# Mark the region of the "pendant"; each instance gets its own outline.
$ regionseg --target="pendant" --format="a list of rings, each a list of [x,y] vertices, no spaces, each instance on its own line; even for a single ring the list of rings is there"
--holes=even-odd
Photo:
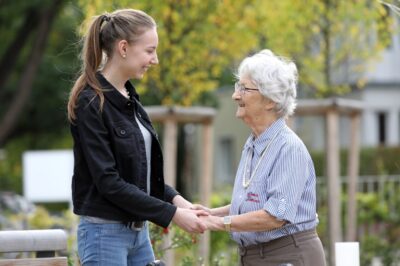
[[[249,187],[250,183],[251,182],[246,182],[244,178],[242,184],[242,185],[244,189],[247,189]]]

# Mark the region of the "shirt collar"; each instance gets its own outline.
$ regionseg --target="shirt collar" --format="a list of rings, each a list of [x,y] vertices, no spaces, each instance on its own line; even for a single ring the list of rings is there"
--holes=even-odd
[[[252,133],[247,140],[245,144],[245,149],[253,148],[254,147],[255,152],[259,155],[260,155],[266,146],[268,142],[272,140],[278,133],[280,131],[286,126],[284,118],[280,118],[275,121],[269,127],[264,130],[264,132],[259,135],[259,137],[255,139],[255,135]]]

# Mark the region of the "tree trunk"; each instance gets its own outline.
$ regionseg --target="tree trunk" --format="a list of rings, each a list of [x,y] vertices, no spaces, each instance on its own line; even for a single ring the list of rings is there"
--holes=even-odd
[[[28,13],[23,24],[22,25],[15,38],[10,44],[6,50],[2,59],[0,63],[0,88],[3,88],[7,81],[13,68],[17,61],[19,55],[30,35],[37,27],[38,21],[40,17],[38,12],[36,9],[32,9],[27,12]]]
[[[12,100],[9,107],[0,123],[0,147],[4,144],[7,137],[13,130],[17,122],[19,116],[31,94],[32,85],[35,75],[37,72],[47,41],[50,31],[51,26],[62,4],[62,0],[55,0],[49,8],[48,8],[41,14],[36,39],[33,45],[32,50],[25,67],[16,90],[16,94]]]

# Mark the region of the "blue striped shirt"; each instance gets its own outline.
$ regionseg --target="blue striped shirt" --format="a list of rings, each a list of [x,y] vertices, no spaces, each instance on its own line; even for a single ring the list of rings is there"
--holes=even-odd
[[[249,136],[244,146],[237,172],[231,201],[230,215],[237,215],[262,209],[278,219],[288,221],[286,225],[278,229],[260,232],[232,232],[230,237],[240,245],[246,246],[270,241],[277,238],[298,232],[315,228],[318,223],[316,212],[316,177],[313,162],[307,149],[302,141],[286,124],[283,118],[279,118],[255,140],[253,134]],[[259,166],[254,174],[253,178],[246,189],[243,185],[244,170],[247,169],[246,178],[248,182],[259,161]],[[267,146],[263,158],[262,153]]]

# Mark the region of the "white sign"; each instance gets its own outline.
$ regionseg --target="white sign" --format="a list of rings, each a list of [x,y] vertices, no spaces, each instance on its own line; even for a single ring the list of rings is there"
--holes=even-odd
[[[359,243],[357,242],[338,242],[336,243],[335,244],[335,256],[336,266],[360,266]]]
[[[29,200],[33,202],[71,202],[71,182],[73,171],[73,166],[74,162],[72,150],[52,150],[50,151],[28,151],[23,153],[23,188],[24,196]]]

